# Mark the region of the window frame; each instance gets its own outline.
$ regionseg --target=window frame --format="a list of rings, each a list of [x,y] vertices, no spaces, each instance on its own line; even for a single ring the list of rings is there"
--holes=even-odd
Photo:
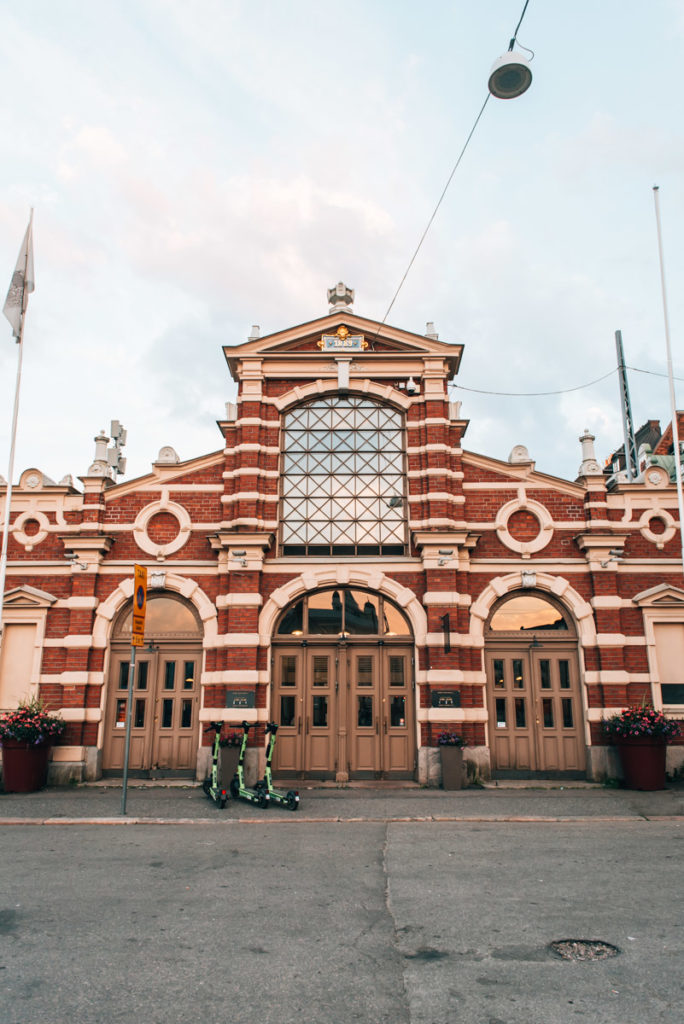
[[[408,494],[406,440],[406,419],[404,411],[396,406],[367,395],[353,392],[342,395],[337,391],[328,395],[321,395],[290,406],[281,413],[280,424],[278,503],[278,555],[282,557],[341,558],[352,557],[393,558],[406,557],[409,553]],[[350,521],[357,523],[372,524],[376,532],[375,543],[360,543],[355,539],[354,544],[339,544],[319,538],[317,542],[308,538],[302,543],[292,543],[284,539],[284,527],[287,521],[284,512],[284,503],[290,498],[285,492],[285,484],[291,475],[305,476],[310,479],[313,475],[308,468],[305,473],[293,474],[286,472],[286,457],[292,453],[286,449],[286,431],[293,428],[287,424],[288,417],[300,410],[316,406],[333,409],[336,401],[353,400],[348,407],[350,411],[363,406],[393,414],[399,419],[401,469],[396,475],[401,489],[400,497],[402,518],[396,529],[402,536],[401,542],[383,543],[378,535],[382,518],[355,519]],[[334,517],[313,520],[309,506],[305,522],[320,521],[321,531],[337,521]],[[316,495],[308,495],[301,500],[307,502],[311,498],[316,499]],[[325,479],[334,479],[338,474],[331,472]],[[382,479],[383,474],[379,471],[373,479]],[[349,430],[361,431],[364,427],[350,427]],[[328,450],[332,455],[336,454],[332,447]],[[313,431],[315,427],[307,427],[306,431]],[[322,501],[327,500],[321,495],[317,500]],[[380,453],[383,448],[379,447],[374,450]],[[354,473],[357,478],[364,474]],[[340,428],[330,428],[332,432]],[[327,428],[320,427],[321,432]],[[331,501],[336,499],[331,495]]]

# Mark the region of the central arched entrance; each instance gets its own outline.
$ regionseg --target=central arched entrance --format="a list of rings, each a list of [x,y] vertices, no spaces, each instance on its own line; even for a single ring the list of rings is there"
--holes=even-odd
[[[519,592],[506,596],[494,606],[485,631],[485,664],[486,668],[489,741],[494,775],[583,775],[585,768],[584,717],[579,678],[578,643],[575,625],[567,610],[557,601],[539,592]]]
[[[413,778],[416,754],[413,638],[407,618],[393,602],[380,594],[354,587],[342,586],[307,594],[287,607],[277,622],[273,639],[272,716],[280,725],[274,765],[277,774],[342,780],[368,778]]]
[[[180,597],[167,593],[148,596],[145,629],[146,645],[137,651],[134,683],[129,766],[133,777],[194,777],[200,740],[199,728],[200,677],[202,668],[202,626],[192,606]],[[103,775],[120,776],[123,768],[131,636],[132,602],[128,602],[115,621],[112,637],[107,703],[104,728]]]

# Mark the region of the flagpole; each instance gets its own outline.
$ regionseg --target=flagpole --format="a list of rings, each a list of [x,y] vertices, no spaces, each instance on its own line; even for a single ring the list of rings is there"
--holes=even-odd
[[[0,555],[0,650],[2,646],[4,631],[4,623],[3,619],[8,546],[15,453],[23,353],[23,341],[25,317],[28,299],[28,291],[26,287],[28,266],[30,257],[30,246],[27,245],[24,266],[24,283],[19,331],[17,339],[18,349],[17,371],[15,388],[7,485],[5,503],[2,547]],[[31,232],[33,217],[33,208],[31,208],[29,227]]]

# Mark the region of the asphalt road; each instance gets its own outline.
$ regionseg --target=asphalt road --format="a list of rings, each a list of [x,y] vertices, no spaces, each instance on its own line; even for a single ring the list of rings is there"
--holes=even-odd
[[[218,824],[109,826],[17,825],[0,829],[0,1024],[106,1024],[110,1022],[280,1024],[404,1024],[563,1024],[582,1020],[595,1024],[680,1024],[684,1019],[684,944],[681,884],[683,820],[633,820],[518,823],[484,822],[284,821]],[[619,956],[600,962],[565,962],[553,956],[548,943],[569,938],[604,940],[620,948]]]

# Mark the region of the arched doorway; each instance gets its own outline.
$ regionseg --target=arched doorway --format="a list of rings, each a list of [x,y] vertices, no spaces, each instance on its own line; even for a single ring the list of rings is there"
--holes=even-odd
[[[163,776],[194,777],[200,736],[199,711],[200,679],[202,664],[202,627],[191,604],[174,595],[153,593],[148,596],[145,630],[146,646],[137,650],[134,685],[129,768],[134,777]],[[120,775],[123,769],[132,609],[130,601],[116,619],[112,636],[103,757],[103,775]]]
[[[583,774],[585,770],[584,718],[580,689],[576,628],[567,611],[555,600],[538,592],[517,592],[504,598],[494,606],[485,630],[485,657],[490,749],[494,774],[535,772],[546,775],[561,773]]]
[[[414,775],[416,750],[413,639],[409,622],[397,606],[386,597],[358,588],[342,586],[302,596],[285,610],[277,622],[273,639],[272,716],[280,725],[274,770],[279,774],[321,778],[410,778]]]

